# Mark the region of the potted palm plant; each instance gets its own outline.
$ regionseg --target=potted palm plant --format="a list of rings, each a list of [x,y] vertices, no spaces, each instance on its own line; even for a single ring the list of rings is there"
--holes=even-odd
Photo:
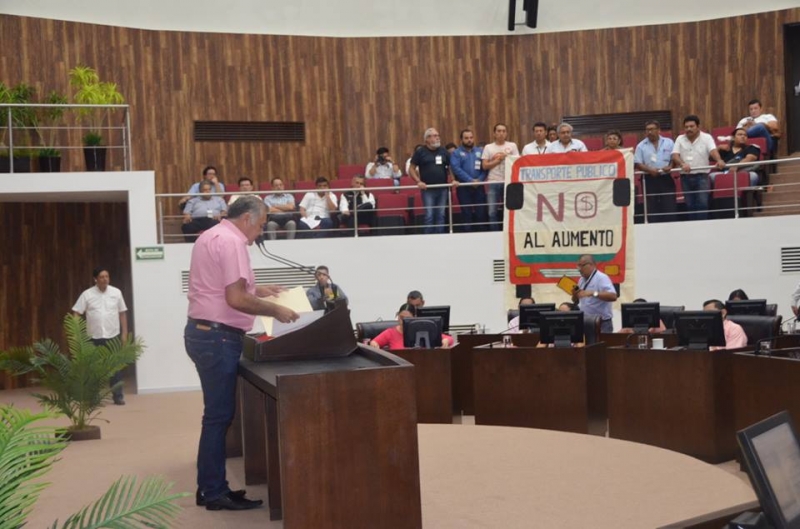
[[[2,134],[0,134],[0,172],[10,172],[11,166],[9,159],[13,157],[13,172],[30,172],[31,166],[31,152],[30,148],[32,136],[32,132],[36,127],[36,113],[34,107],[15,107],[10,109],[11,123],[11,130],[9,130],[8,117],[10,113],[4,113],[2,117]],[[23,104],[30,104],[35,93],[35,88],[25,83],[20,83],[16,86],[10,87],[0,83],[0,103]],[[13,145],[8,145],[9,134],[13,134]]]
[[[62,152],[55,148],[58,134],[56,128],[60,123],[65,111],[65,107],[40,107],[38,111],[36,132],[39,138],[42,147],[38,150],[39,172],[60,172]],[[53,105],[65,105],[68,101],[65,95],[52,90],[43,103]],[[42,128],[46,128],[46,132],[42,133]]]
[[[69,83],[76,91],[74,98],[75,103],[83,105],[108,105],[124,103],[124,98],[117,88],[116,83],[101,82],[95,68],[79,65],[69,71]],[[105,171],[106,149],[103,145],[102,129],[109,120],[111,108],[95,108],[85,107],[78,110],[78,115],[88,121],[89,129],[83,138],[85,159],[88,171]]]
[[[17,347],[0,353],[0,368],[16,376],[33,373],[34,381],[50,392],[33,394],[41,404],[66,416],[72,424],[63,432],[64,436],[73,440],[100,439],[100,427],[91,423],[98,418],[101,409],[110,401],[114,387],[108,387],[112,376],[133,362],[140,356],[144,346],[141,340],[130,337],[125,341],[115,339],[102,346],[94,346],[86,330],[86,321],[71,313],[65,316],[63,326],[69,349],[68,354],[63,354],[57,344],[48,338],[27,347]]]
[[[66,441],[56,435],[55,427],[34,425],[38,421],[53,417],[48,413],[34,414],[27,410],[19,410],[9,406],[1,406],[0,411],[0,504],[0,527],[17,528],[25,526],[27,518],[42,491],[48,486],[38,478],[48,472],[58,456],[66,446]],[[86,528],[115,527],[138,528],[167,527],[181,510],[174,502],[188,493],[170,494],[171,485],[160,478],[148,478],[137,488],[135,478],[122,477],[113,484],[101,498],[71,516],[60,526],[57,521],[52,528]]]

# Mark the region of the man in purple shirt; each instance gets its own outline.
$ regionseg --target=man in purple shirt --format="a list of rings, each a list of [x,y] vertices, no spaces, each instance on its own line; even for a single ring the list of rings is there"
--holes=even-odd
[[[244,334],[252,329],[256,315],[271,316],[282,322],[295,321],[299,316],[291,309],[260,299],[281,292],[282,287],[256,285],[247,247],[260,235],[267,216],[267,207],[256,195],[248,195],[239,199],[230,207],[228,217],[199,237],[192,251],[188,295],[188,319],[184,334],[186,352],[195,364],[203,389],[204,409],[197,463],[198,470],[196,503],[210,510],[245,510],[260,506],[263,501],[245,499],[245,491],[231,491],[226,480],[225,436],[235,414],[235,392],[239,359],[241,354]]]

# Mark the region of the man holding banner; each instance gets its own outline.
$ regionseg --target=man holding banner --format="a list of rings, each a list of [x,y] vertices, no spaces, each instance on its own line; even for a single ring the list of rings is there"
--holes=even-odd
[[[592,255],[585,254],[580,257],[577,263],[577,268],[581,276],[572,296],[573,302],[578,303],[580,310],[589,315],[598,315],[601,319],[601,332],[608,333],[613,332],[612,315],[612,305],[617,299],[617,293],[609,276],[598,270],[595,260]]]

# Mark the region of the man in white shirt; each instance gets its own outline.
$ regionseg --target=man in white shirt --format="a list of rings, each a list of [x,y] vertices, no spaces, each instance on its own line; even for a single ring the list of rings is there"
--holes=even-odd
[[[252,180],[246,176],[241,176],[238,181],[239,191],[242,193],[249,193],[254,191],[254,186]],[[237,194],[231,195],[228,199],[228,204],[229,206],[237,200],[243,196],[247,196],[244,194]]]
[[[681,184],[685,199],[689,220],[704,220],[708,218],[709,191],[709,158],[713,159],[719,169],[724,169],[725,164],[716,148],[716,144],[710,134],[703,132],[699,129],[700,121],[697,115],[689,115],[684,120],[684,134],[679,136],[675,142],[672,153],[672,164],[681,170]]]
[[[561,123],[558,127],[558,141],[550,143],[545,152],[546,154],[557,153],[582,152],[587,152],[588,150],[585,144],[580,140],[572,138],[573,127],[567,123]]]
[[[519,156],[519,151],[517,146],[514,142],[506,141],[507,135],[507,127],[501,123],[497,123],[493,129],[495,141],[485,146],[481,157],[482,161],[482,169],[489,172],[486,180],[488,184],[487,189],[488,217],[490,225],[490,230],[502,230],[502,220],[503,196],[505,177],[505,161],[508,156]]]
[[[762,137],[766,140],[769,153],[774,153],[776,140],[780,138],[781,135],[779,123],[776,117],[771,114],[764,114],[762,111],[762,102],[758,99],[752,99],[748,104],[749,116],[744,118],[737,124],[737,128],[744,128],[747,132],[748,137]]]
[[[87,330],[92,342],[96,346],[101,347],[114,338],[120,338],[123,342],[127,340],[128,334],[127,308],[120,290],[110,285],[110,274],[105,268],[99,267],[94,269],[93,274],[95,285],[82,293],[72,309],[76,315],[85,315]],[[122,375],[119,371],[110,378],[110,385],[113,389],[113,400],[116,405],[125,405],[122,384]]]
[[[547,147],[551,144],[547,140],[547,125],[543,122],[536,122],[533,127],[534,141],[524,146],[522,151],[522,155],[536,155],[545,154]]]
[[[318,177],[315,182],[317,191],[306,193],[299,205],[301,218],[297,228],[302,231],[311,231],[310,237],[325,237],[330,234],[330,230],[335,227],[334,222],[331,218],[331,213],[335,212],[338,208],[338,201],[336,195],[329,191],[329,183],[326,177]]]
[[[402,174],[398,164],[393,159],[387,147],[381,147],[377,149],[375,159],[367,164],[365,171],[366,177],[380,179],[394,179],[399,180]]]

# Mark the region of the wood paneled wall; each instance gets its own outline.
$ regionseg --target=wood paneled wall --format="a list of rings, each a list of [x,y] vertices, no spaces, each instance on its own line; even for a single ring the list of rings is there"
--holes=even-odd
[[[784,83],[783,24],[800,21],[800,8],[704,22],[529,35],[446,37],[329,38],[152,31],[0,15],[0,79],[11,84],[24,80],[45,90],[67,90],[67,70],[80,63],[97,67],[102,79],[117,82],[132,107],[134,169],[155,169],[159,192],[183,192],[207,163],[217,165],[225,181],[233,181],[242,173],[262,180],[277,174],[290,179],[312,179],[319,175],[334,176],[338,164],[367,162],[377,146],[387,145],[398,159],[405,159],[428,125],[438,127],[445,141],[456,140],[460,128],[473,127],[479,140],[489,141],[493,123],[506,122],[512,139],[521,145],[531,140],[530,126],[537,120],[555,122],[564,115],[671,109],[677,122],[687,113],[698,113],[705,128],[731,124],[746,114],[746,100],[760,96],[769,112],[784,116]],[[194,143],[192,136],[193,120],[283,120],[307,122],[306,145],[274,143]],[[81,151],[72,151],[65,163],[74,170],[82,167]]]
[[[51,338],[66,345],[62,339],[62,319],[69,312],[82,291],[93,285],[92,270],[97,266],[108,267],[112,284],[122,290],[130,314],[133,314],[132,288],[127,203],[0,203],[0,293],[0,350],[13,346],[29,345],[42,338]],[[0,373],[0,389],[15,386],[18,382]]]

